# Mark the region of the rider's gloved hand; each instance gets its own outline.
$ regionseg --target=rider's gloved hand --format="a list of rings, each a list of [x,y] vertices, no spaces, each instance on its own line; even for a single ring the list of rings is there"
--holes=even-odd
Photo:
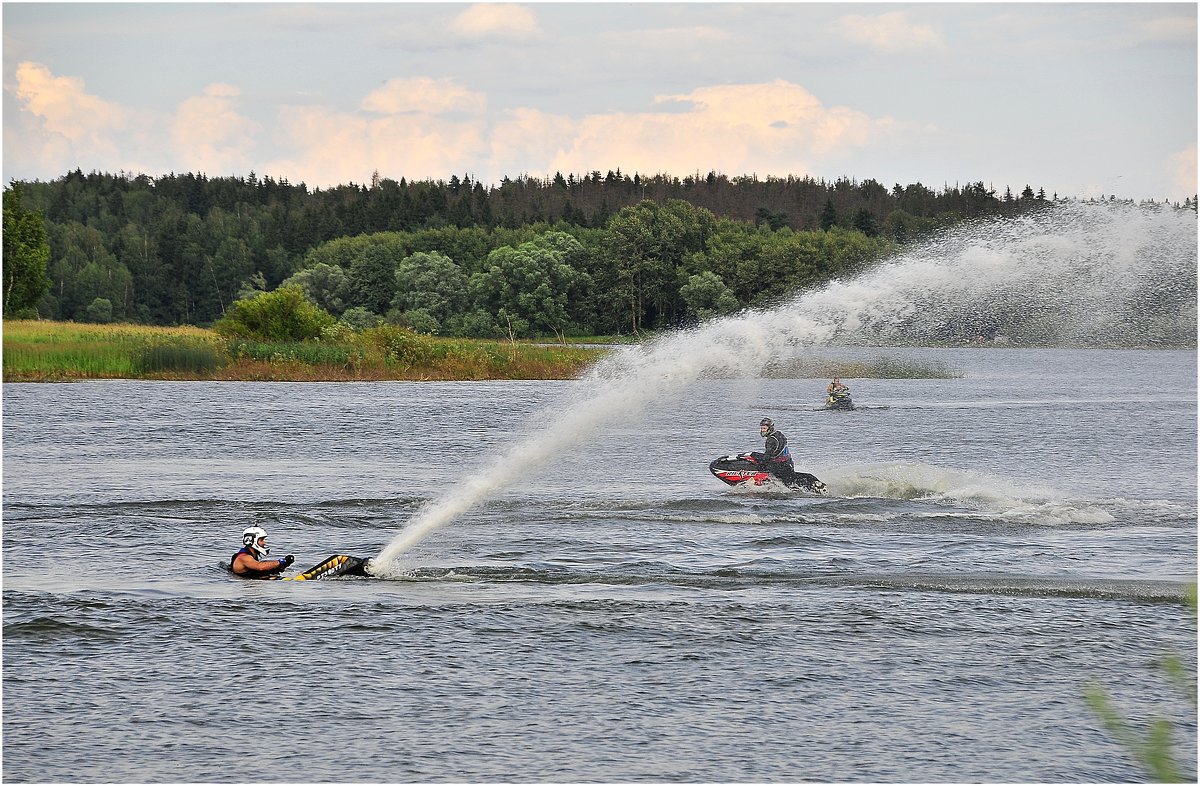
[[[285,557],[279,560],[280,565],[283,569],[289,566],[295,561],[294,555],[286,555]]]

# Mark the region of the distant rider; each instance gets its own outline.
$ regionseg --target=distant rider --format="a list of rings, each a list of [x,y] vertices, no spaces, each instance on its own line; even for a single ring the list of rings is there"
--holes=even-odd
[[[826,407],[834,409],[851,409],[850,388],[841,382],[839,378],[834,378],[827,388],[827,392]]]
[[[281,559],[264,559],[270,551],[266,544],[267,532],[259,527],[253,526],[244,530],[242,534],[243,547],[230,558],[230,570],[236,575],[247,578],[274,578],[294,562],[294,556],[289,555]]]
[[[760,423],[760,435],[765,438],[764,452],[751,452],[751,457],[766,468],[768,472],[787,485],[792,486],[797,485],[795,477],[796,475],[785,435],[774,428],[773,421],[769,418],[763,418]]]

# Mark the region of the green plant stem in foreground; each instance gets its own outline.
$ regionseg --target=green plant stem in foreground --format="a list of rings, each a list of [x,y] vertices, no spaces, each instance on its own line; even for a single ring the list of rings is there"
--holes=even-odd
[[[1132,754],[1134,758],[1148,773],[1154,782],[1169,783],[1192,782],[1194,778],[1185,777],[1172,756],[1171,736],[1172,726],[1170,722],[1161,718],[1151,720],[1143,737],[1138,735],[1118,713],[1104,688],[1094,685],[1087,688],[1085,696],[1089,705],[1115,739]]]
[[[1172,727],[1170,722],[1161,718],[1151,719],[1143,735],[1139,734],[1118,712],[1105,689],[1096,683],[1085,688],[1086,701],[1111,735],[1127,750],[1142,769],[1156,782],[1165,783],[1196,782],[1195,771],[1187,775],[1177,763],[1173,754],[1171,737]],[[1185,666],[1183,660],[1175,653],[1167,653],[1159,664],[1162,672],[1179,692],[1191,703],[1194,713],[1197,699],[1196,674]],[[1189,588],[1185,600],[1191,612],[1193,625],[1197,617],[1197,586],[1194,582]]]

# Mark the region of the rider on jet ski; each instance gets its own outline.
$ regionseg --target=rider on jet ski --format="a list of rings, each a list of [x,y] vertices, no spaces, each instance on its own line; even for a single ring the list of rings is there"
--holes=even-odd
[[[794,465],[787,444],[786,436],[775,428],[771,418],[763,418],[760,423],[760,435],[765,438],[764,452],[754,452],[750,454],[753,459],[764,466],[770,473],[788,486],[796,486]]]
[[[840,378],[835,377],[831,383],[827,386],[827,393],[826,406],[830,408],[839,409],[851,409],[852,407],[850,396],[850,390],[848,386],[841,382]]]

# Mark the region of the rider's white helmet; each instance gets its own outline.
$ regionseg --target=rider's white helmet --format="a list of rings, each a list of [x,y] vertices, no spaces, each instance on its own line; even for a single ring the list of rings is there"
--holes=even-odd
[[[242,534],[242,539],[243,545],[249,549],[257,559],[262,559],[270,553],[270,548],[263,546],[261,547],[257,544],[259,540],[267,537],[267,532],[260,527],[253,526],[244,530]]]

